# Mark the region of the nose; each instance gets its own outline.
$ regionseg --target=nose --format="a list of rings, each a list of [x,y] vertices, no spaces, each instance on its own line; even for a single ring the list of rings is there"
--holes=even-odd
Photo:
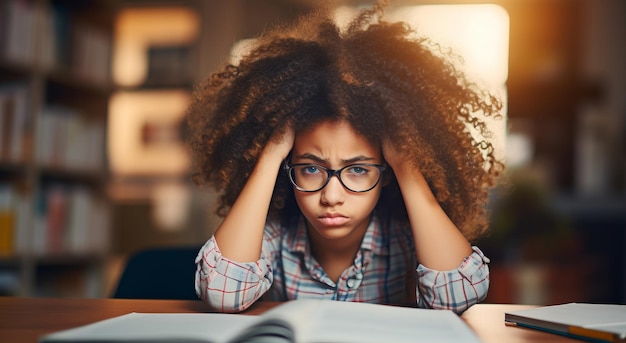
[[[343,203],[345,194],[345,189],[341,183],[337,175],[332,176],[328,183],[321,191],[321,202],[326,205],[330,206],[334,206]]]

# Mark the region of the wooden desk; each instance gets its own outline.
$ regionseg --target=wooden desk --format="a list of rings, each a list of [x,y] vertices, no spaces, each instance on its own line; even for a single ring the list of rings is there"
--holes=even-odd
[[[27,298],[11,297],[0,297],[0,342],[23,343],[35,343],[41,335],[86,324],[132,312],[163,312],[174,313],[197,312],[210,312],[205,304],[200,301],[154,300],[98,299]],[[574,343],[578,341],[555,335],[516,327],[504,326],[504,311],[520,309],[528,307],[521,305],[507,305],[477,304],[464,313],[462,317],[485,343],[516,343],[529,342]],[[277,303],[266,303],[260,302],[244,314],[259,314],[274,306]]]

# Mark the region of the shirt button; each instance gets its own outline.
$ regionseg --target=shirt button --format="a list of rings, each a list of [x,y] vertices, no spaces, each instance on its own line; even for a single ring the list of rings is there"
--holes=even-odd
[[[350,288],[356,287],[355,286],[356,281],[354,279],[349,279],[347,282],[347,286]]]

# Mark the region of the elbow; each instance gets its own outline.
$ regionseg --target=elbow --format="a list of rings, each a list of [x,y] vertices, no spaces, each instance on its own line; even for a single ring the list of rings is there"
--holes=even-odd
[[[460,315],[472,306],[482,301],[487,297],[489,286],[489,276],[487,268],[483,268],[481,272],[471,275],[463,275],[462,273],[446,272],[433,272],[434,276],[428,286],[422,285],[418,288],[419,296],[419,301],[418,306],[428,308],[450,310]]]
[[[235,295],[229,293],[225,290],[221,288],[212,286],[210,278],[199,275],[195,284],[195,289],[197,296],[215,312],[228,313],[237,313],[242,311],[249,307],[245,303],[240,302]]]
[[[245,310],[249,307],[244,304],[237,304],[227,299],[221,294],[214,294],[217,293],[222,293],[220,292],[209,292],[207,295],[200,298],[214,311],[222,313],[237,313],[241,312]]]
[[[199,277],[196,283],[196,293],[201,300],[210,307],[213,311],[223,313],[236,313],[244,311],[253,305],[260,297],[263,293],[263,289],[258,285],[254,284],[247,288],[241,287],[244,285],[240,282],[230,283],[222,277],[217,277],[215,280],[210,277]],[[224,287],[225,282],[233,287]]]

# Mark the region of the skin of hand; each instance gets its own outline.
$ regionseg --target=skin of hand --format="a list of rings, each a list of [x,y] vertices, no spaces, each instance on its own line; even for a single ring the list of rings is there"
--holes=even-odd
[[[294,129],[290,125],[282,131],[278,131],[271,137],[263,151],[262,155],[263,157],[268,154],[276,154],[276,156],[280,157],[281,162],[286,158],[293,147],[295,139],[295,133]]]
[[[472,253],[470,244],[443,210],[430,189],[423,175],[418,168],[410,163],[395,147],[389,139],[384,139],[382,145],[383,155],[386,161],[393,171],[399,184],[406,207],[414,237],[417,257],[421,264],[431,269],[443,271],[457,268],[465,258]]]
[[[217,229],[215,233],[215,238],[223,256],[236,262],[252,262],[260,259],[264,227],[271,200],[272,194],[282,162],[288,155],[292,148],[295,138],[295,132],[291,126],[274,133],[263,150],[246,184],[224,220]]]

